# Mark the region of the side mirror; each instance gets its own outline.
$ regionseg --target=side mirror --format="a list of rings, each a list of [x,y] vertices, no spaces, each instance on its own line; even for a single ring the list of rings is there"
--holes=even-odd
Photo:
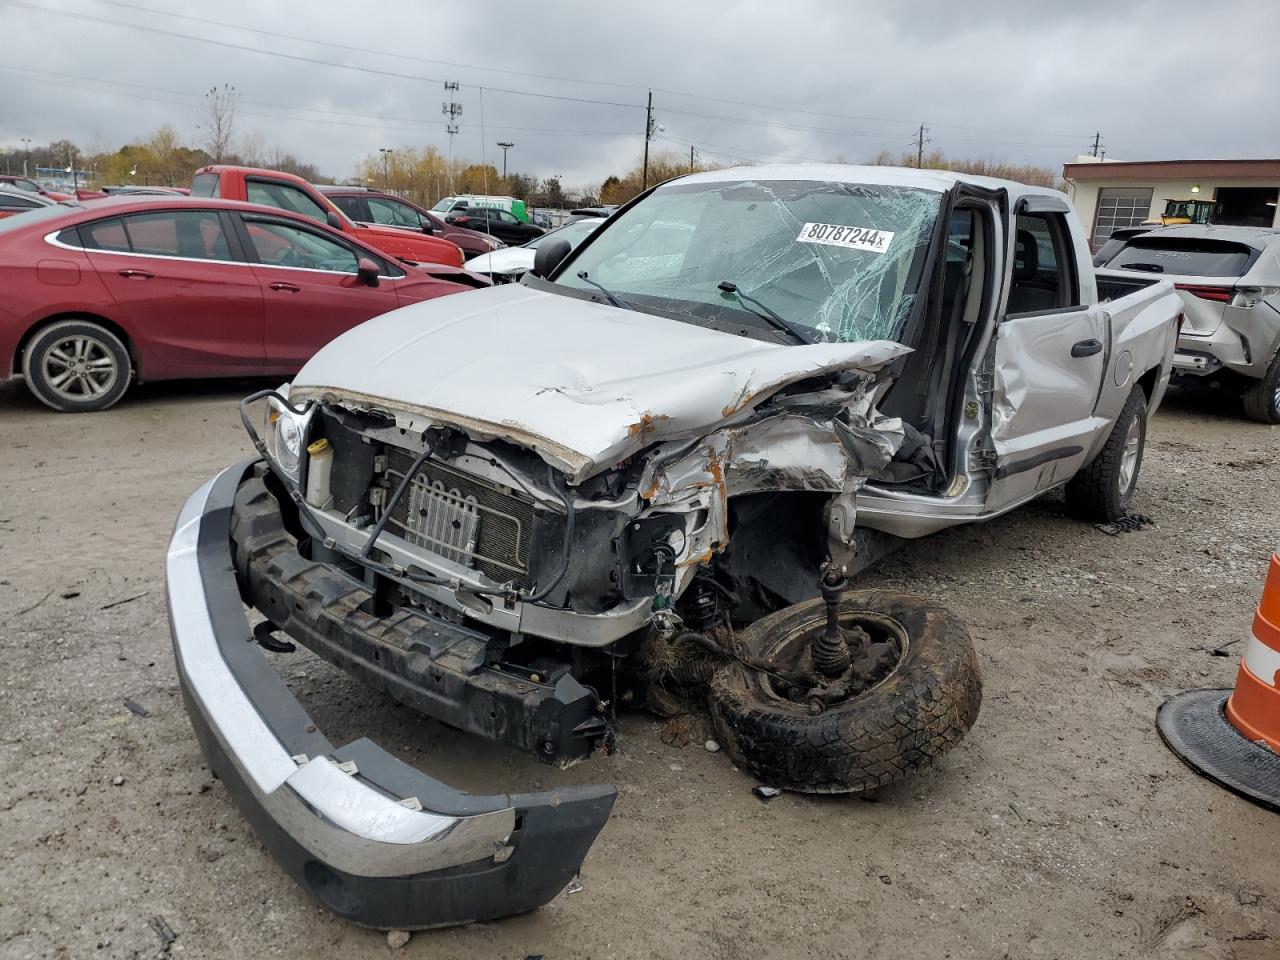
[[[532,273],[537,277],[546,278],[558,267],[571,251],[569,241],[558,239],[537,246]]]
[[[342,230],[343,224],[341,217],[335,212],[329,211],[326,215],[325,221],[328,226],[338,230]]]
[[[356,274],[358,281],[369,286],[374,287],[379,286],[379,280],[380,270],[377,264],[373,260],[366,258],[361,258],[358,262],[357,270]]]
[[[420,223],[422,232],[427,235],[434,235],[436,231],[432,222],[428,218],[422,217]]]

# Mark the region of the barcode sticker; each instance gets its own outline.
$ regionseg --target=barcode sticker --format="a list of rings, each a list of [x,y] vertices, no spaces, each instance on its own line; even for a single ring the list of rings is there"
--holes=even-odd
[[[870,228],[821,223],[805,223],[796,239],[799,242],[822,244],[879,253],[883,253],[893,240],[894,232]]]

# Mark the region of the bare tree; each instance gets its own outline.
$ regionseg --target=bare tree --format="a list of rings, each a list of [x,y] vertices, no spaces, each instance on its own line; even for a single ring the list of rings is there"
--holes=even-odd
[[[230,151],[233,139],[237,105],[237,94],[234,86],[225,83],[221,88],[213,87],[206,94],[206,113],[200,126],[204,135],[204,148],[215,163],[221,163]]]
[[[259,167],[263,166],[266,161],[266,136],[262,130],[256,128],[243,135],[240,139],[240,154],[243,162],[248,166]]]

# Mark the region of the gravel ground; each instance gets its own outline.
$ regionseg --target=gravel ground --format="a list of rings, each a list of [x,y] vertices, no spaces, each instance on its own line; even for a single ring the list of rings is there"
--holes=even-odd
[[[303,652],[276,658],[300,698],[335,742],[363,735],[469,789],[535,789],[576,782],[617,782],[620,801],[583,869],[583,888],[528,916],[416,936],[394,952],[383,934],[340,923],[313,904],[276,867],[204,765],[178,695],[163,601],[162,553],[180,502],[210,473],[248,451],[234,404],[253,384],[149,386],[104,415],[58,416],[38,407],[18,384],[0,387],[0,678],[0,957],[124,958],[161,956],[164,924],[177,934],[168,954],[204,958],[312,957],[518,958],[620,957],[1117,957],[1280,958],[1280,819],[1196,777],[1162,746],[1152,722],[1161,698],[1182,688],[1232,685],[1237,659],[1208,656],[1206,648],[1246,637],[1269,553],[1280,535],[1280,430],[1246,423],[1191,398],[1172,398],[1153,423],[1136,508],[1156,525],[1116,538],[1066,518],[1053,496],[986,525],[950,530],[893,555],[862,582],[925,593],[950,605],[971,627],[985,679],[985,702],[975,730],[939,767],[870,801],[786,795],[766,805],[751,796],[752,781],[700,744],[668,745],[673,729],[640,714],[625,718],[619,752],[561,772],[423,719]]]

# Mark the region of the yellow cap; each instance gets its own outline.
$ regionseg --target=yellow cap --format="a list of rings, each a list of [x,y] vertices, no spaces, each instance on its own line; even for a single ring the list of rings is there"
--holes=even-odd
[[[315,456],[330,449],[329,441],[325,438],[321,438],[308,444],[307,451],[310,456]]]

